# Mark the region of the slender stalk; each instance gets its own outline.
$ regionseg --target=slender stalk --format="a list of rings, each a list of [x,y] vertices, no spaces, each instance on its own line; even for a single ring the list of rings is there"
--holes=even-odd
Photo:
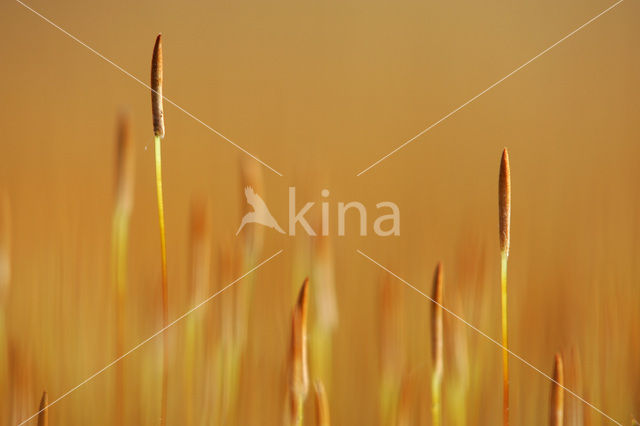
[[[330,418],[330,413],[329,409],[328,400],[325,388],[321,381],[316,380],[314,384],[316,400],[316,426],[330,426],[331,423]]]
[[[443,311],[442,307],[443,289],[443,276],[442,265],[439,261],[434,272],[432,298],[434,302],[432,305],[432,326],[431,330],[432,344],[432,354],[433,368],[431,389],[432,391],[432,425],[437,426],[441,425],[441,413],[442,411],[441,404],[443,366],[443,350],[444,346],[443,339]]]
[[[501,259],[501,302],[502,344],[503,348],[502,352],[503,364],[503,423],[505,426],[509,424],[509,363],[508,342],[508,324],[507,301],[507,255],[503,252]]]
[[[7,306],[11,277],[11,233],[12,229],[11,222],[10,200],[7,192],[3,190],[0,194],[0,314],[2,317]]]
[[[233,306],[229,323],[233,331],[231,338],[224,348],[227,367],[225,373],[226,379],[224,396],[225,402],[223,406],[223,417],[228,423],[233,423],[239,411],[238,393],[240,388],[242,366],[245,356],[249,326],[249,319],[253,302],[256,279],[255,274],[245,277],[243,286],[237,288],[235,300],[230,302]],[[262,249],[264,237],[264,229],[260,226],[246,227],[240,236],[239,250],[241,270],[247,270],[252,268],[257,264],[257,260]],[[261,166],[254,161],[242,158],[240,165],[240,179],[242,192],[247,187],[251,187],[259,194],[264,195],[264,185]],[[251,210],[243,198],[241,209],[243,215]]]
[[[116,334],[115,347],[116,357],[121,356],[124,352],[124,339],[126,321],[125,316],[126,292],[126,249],[128,237],[128,218],[117,206],[112,225],[112,247],[114,267],[116,298]],[[124,374],[122,365],[118,365],[116,369],[115,390],[116,396],[116,423],[121,425],[124,420]]]
[[[413,380],[410,373],[406,372],[403,375],[400,391],[396,416],[395,426],[407,426],[411,425],[413,420],[412,415],[412,402],[414,390]]]
[[[210,272],[211,250],[209,214],[208,203],[194,202],[191,208],[190,241],[190,255],[191,271],[188,290],[190,301],[190,306],[194,306],[206,299],[210,291]],[[206,315],[202,312],[195,312],[186,319],[184,354],[184,398],[185,402],[183,413],[185,426],[192,426],[195,422],[195,415],[197,400],[196,384],[200,388],[199,384],[196,378],[196,372],[200,368],[204,368],[203,355],[209,349],[204,345],[207,339],[201,337],[209,337],[209,332],[206,320]]]
[[[441,425],[441,394],[442,372],[433,371],[431,386],[432,396],[432,424],[435,426]]]
[[[163,327],[168,326],[168,294],[166,248],[165,227],[162,181],[162,168],[161,141],[164,137],[165,131],[164,123],[162,87],[163,77],[163,59],[161,39],[161,35],[158,35],[154,46],[151,69],[152,107],[152,113],[154,132],[155,152],[156,183],[158,214],[161,246],[162,289]],[[168,335],[165,331],[163,335],[163,365],[161,411],[161,426],[166,425],[167,401],[168,363]]]
[[[289,385],[291,417],[290,417],[292,424],[301,426],[303,421],[303,406],[308,393],[309,381],[307,355],[307,324],[308,294],[309,280],[305,279],[299,293],[298,299],[292,317],[292,329],[290,349],[289,372]]]
[[[165,222],[164,215],[164,208],[162,182],[162,175],[161,140],[159,136],[155,136],[156,183],[158,212],[161,246],[162,290],[162,309],[163,327],[166,327],[168,323],[168,288],[166,254]],[[165,331],[163,334],[163,365],[162,386],[161,425],[166,425],[167,396],[168,366],[168,335]]]
[[[129,223],[133,200],[134,163],[132,146],[130,136],[130,128],[128,116],[122,114],[119,120],[117,143],[116,182],[116,202],[112,225],[112,256],[116,297],[116,333],[115,346],[116,358],[124,353],[126,314],[126,296],[127,254]],[[115,416],[115,424],[124,424],[124,396],[125,390],[123,365],[118,365],[116,369],[115,392],[116,403]]]
[[[0,394],[4,389],[10,390],[10,376],[11,374],[9,361],[10,357],[8,333],[7,326],[8,315],[7,310],[8,297],[10,289],[11,273],[11,220],[9,200],[9,195],[4,189],[0,194],[0,390]],[[0,403],[0,410],[4,414],[0,414],[0,422],[5,421],[9,422],[10,416],[11,409],[6,397]]]
[[[296,398],[295,405],[296,403],[296,411],[294,424],[297,426],[302,426],[303,424],[303,412],[304,400],[301,398]]]
[[[500,167],[499,180],[499,228],[501,255],[501,296],[502,318],[503,389],[503,426],[509,425],[509,364],[508,341],[507,288],[507,264],[509,252],[510,240],[511,191],[510,176],[509,157],[506,147],[503,151]]]
[[[313,342],[311,358],[311,368],[316,378],[321,379],[325,388],[331,393],[331,374],[333,350],[333,343],[335,331],[338,325],[338,310],[335,287],[335,274],[334,257],[331,239],[327,236],[320,236],[315,238],[313,262],[314,298],[316,309],[311,334]]]
[[[403,318],[404,307],[402,295],[386,275],[382,278],[380,298],[380,312],[379,335],[380,363],[379,413],[380,425],[392,425],[396,423],[399,398],[401,389],[401,380],[405,363],[405,356],[403,334],[404,325]]]

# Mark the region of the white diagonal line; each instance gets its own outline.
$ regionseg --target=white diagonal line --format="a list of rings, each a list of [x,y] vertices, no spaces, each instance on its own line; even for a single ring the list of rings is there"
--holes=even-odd
[[[517,359],[550,381],[561,387],[567,392],[615,424],[622,426],[622,424],[570,389],[564,386],[523,358],[509,349],[505,347],[499,342],[457,314],[436,301],[432,298],[387,268],[358,249],[356,251],[361,255],[415,291],[432,302],[440,307],[445,311],[493,343],[506,351],[513,357]]]
[[[155,92],[150,86],[96,50],[49,19],[20,0],[14,0],[18,3],[60,31],[111,65],[149,90]],[[278,171],[218,131],[188,111],[165,96],[161,96],[165,101],[178,109],[197,122],[223,139],[273,172],[282,177],[284,175]]]
[[[170,323],[147,338],[119,357],[115,359],[104,367],[85,379],[77,385],[67,391],[49,404],[17,425],[20,426],[27,423],[43,411],[54,405],[69,395],[73,392],[89,382],[102,373],[162,333],[186,317],[247,276],[283,252],[282,248],[270,257],[265,260],[217,292],[213,294],[187,311]]]
[[[583,29],[622,3],[625,0],[620,0],[615,3],[574,30],[521,65],[467,101],[432,124],[379,159],[361,171],[356,176],[358,177],[377,165],[406,146],[414,141],[465,107],[524,68],[551,50]]]

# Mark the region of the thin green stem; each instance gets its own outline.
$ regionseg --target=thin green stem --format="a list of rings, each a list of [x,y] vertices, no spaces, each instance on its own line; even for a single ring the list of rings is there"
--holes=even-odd
[[[197,327],[196,320],[193,316],[188,318],[188,321],[186,325],[186,334],[185,338],[186,342],[185,349],[185,386],[184,388],[186,405],[185,408],[185,424],[188,426],[192,426],[194,422],[194,374],[196,362],[196,331]]]
[[[509,364],[508,341],[508,327],[507,304],[507,268],[508,254],[503,251],[501,261],[501,294],[502,316],[502,344],[503,348],[502,352],[503,358],[503,425],[508,426],[509,422]]]
[[[432,389],[432,426],[441,426],[441,405],[442,383],[442,369],[440,368],[435,370],[432,376],[431,391]]]
[[[297,410],[295,422],[296,426],[302,426],[303,424],[303,410],[304,400],[301,398],[296,398],[297,400]]]
[[[166,250],[164,208],[162,182],[162,169],[161,140],[160,136],[155,136],[155,156],[156,178],[157,200],[161,247],[162,288],[163,327],[166,327],[168,323],[168,294],[167,273]],[[161,418],[161,426],[166,425],[167,401],[168,361],[168,336],[166,332],[163,335],[163,364],[162,387]]]
[[[124,351],[124,332],[126,320],[125,315],[126,291],[127,255],[129,219],[129,215],[119,204],[115,210],[112,228],[112,257],[114,264],[114,276],[116,295],[116,356],[121,356]],[[116,423],[121,425],[124,421],[124,375],[122,366],[118,366],[116,373]]]

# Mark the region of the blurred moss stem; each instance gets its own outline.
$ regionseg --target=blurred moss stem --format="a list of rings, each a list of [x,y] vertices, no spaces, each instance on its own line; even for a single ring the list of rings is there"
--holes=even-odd
[[[503,424],[506,426],[509,424],[509,361],[508,344],[507,301],[507,264],[508,254],[505,252],[502,253],[501,268],[501,294],[502,316],[502,344],[503,348],[502,352],[503,364]]]
[[[431,385],[432,395],[432,421],[433,426],[437,426],[441,425],[441,398],[442,370],[438,370],[433,372]]]
[[[185,354],[185,396],[184,396],[186,405],[185,410],[185,424],[188,426],[192,426],[194,421],[194,373],[196,361],[195,353],[196,351],[196,337],[197,319],[194,317],[190,317],[187,322],[185,331],[186,335]]]
[[[163,197],[162,178],[161,136],[156,135],[154,139],[155,143],[156,184],[158,213],[160,236],[161,246],[162,302],[162,311],[163,327],[166,327],[168,323],[168,291],[167,272],[166,247],[164,209]],[[168,337],[166,330],[163,334],[163,356],[162,379],[161,419],[161,426],[166,424],[167,403],[168,361],[168,350],[169,346]]]
[[[129,213],[119,205],[115,209],[112,226],[112,248],[114,267],[114,272],[116,295],[116,336],[115,349],[117,358],[124,353],[125,337],[126,311],[125,312],[126,300],[127,250],[128,243]],[[123,367],[121,364],[116,367],[116,423],[121,425],[124,420],[124,376]]]
[[[234,313],[227,318],[227,322],[233,320],[230,332],[230,338],[227,342],[224,358],[226,367],[224,373],[226,389],[223,404],[225,414],[223,418],[229,421],[237,416],[238,397],[240,385],[240,374],[245,352],[248,332],[248,326],[256,279],[255,275],[250,275],[243,279],[244,284],[237,288],[235,302],[232,307]],[[251,230],[245,238],[241,247],[241,258],[242,271],[249,270],[255,266],[262,246],[262,235],[260,230]],[[231,273],[228,279],[234,279]]]
[[[115,204],[112,221],[111,243],[112,247],[111,259],[112,265],[112,276],[115,294],[115,356],[119,357],[125,352],[125,338],[127,279],[127,267],[129,232],[129,225],[133,202],[134,171],[135,169],[134,152],[131,140],[130,120],[128,114],[124,113],[119,116],[116,144],[117,149],[115,167],[116,173]],[[120,364],[116,367],[115,380],[115,424],[121,424],[125,423],[125,406],[124,367]]]
[[[297,417],[295,421],[295,425],[298,426],[302,426],[303,424],[303,412],[304,400],[300,398],[297,398]]]

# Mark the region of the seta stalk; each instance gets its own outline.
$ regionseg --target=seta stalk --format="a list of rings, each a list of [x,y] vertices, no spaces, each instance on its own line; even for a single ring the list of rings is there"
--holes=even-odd
[[[307,356],[307,321],[309,282],[308,277],[304,281],[299,293],[298,299],[292,315],[292,326],[289,359],[289,374],[290,414],[291,424],[298,426],[303,425],[303,406],[309,390],[309,380]]]

